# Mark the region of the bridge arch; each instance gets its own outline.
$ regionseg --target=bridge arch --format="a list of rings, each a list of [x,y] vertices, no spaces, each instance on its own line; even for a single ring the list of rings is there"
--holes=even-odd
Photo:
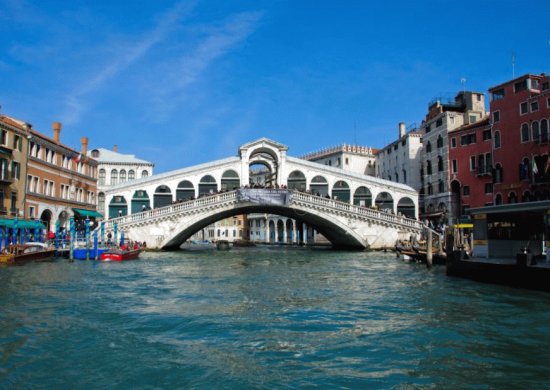
[[[132,214],[144,211],[145,209],[149,209],[151,206],[149,197],[146,190],[136,190],[131,200],[131,214]]]
[[[318,175],[314,177],[313,177],[310,184],[310,189],[312,194],[321,196],[325,196],[329,193],[328,190],[328,184],[327,180],[324,176]]]
[[[176,191],[176,199],[179,200],[186,200],[193,199],[195,196],[195,191],[194,186],[192,182],[188,180],[183,180],[178,183]]]
[[[415,204],[414,203],[413,199],[412,199],[408,197],[403,197],[398,201],[397,206],[397,212],[409,218],[415,218],[416,214]]]
[[[218,189],[216,180],[215,179],[212,175],[205,175],[200,179],[199,186],[199,191],[198,196],[205,195],[217,192]]]
[[[116,218],[122,216],[128,215],[128,211],[127,202],[124,196],[117,195],[112,198],[109,204],[109,218]]]
[[[394,209],[394,202],[393,198],[389,192],[384,191],[380,193],[379,193],[376,198],[375,203],[379,210],[386,210],[393,211]]]
[[[288,189],[294,189],[303,192],[305,192],[307,187],[307,180],[305,175],[302,171],[298,170],[293,170],[289,175],[287,181],[287,185]]]
[[[240,187],[240,180],[239,176],[237,172],[231,169],[225,171],[222,175],[221,182],[221,190],[224,191],[228,191],[236,189]]]
[[[169,187],[165,185],[159,185],[155,190],[153,200],[154,204],[154,208],[158,208],[170,205],[173,201],[172,197],[172,193]]]
[[[349,185],[346,181],[340,180],[333,185],[332,192],[332,198],[344,202],[350,202],[351,193]]]
[[[360,186],[355,190],[353,200],[353,204],[361,206],[370,207],[372,206],[372,195],[369,189],[365,186]]]

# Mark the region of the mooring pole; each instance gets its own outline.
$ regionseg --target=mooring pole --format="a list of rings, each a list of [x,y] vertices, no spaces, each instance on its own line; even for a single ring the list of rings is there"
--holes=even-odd
[[[427,267],[430,268],[431,268],[433,263],[432,244],[432,230],[430,229],[428,229],[427,244]]]

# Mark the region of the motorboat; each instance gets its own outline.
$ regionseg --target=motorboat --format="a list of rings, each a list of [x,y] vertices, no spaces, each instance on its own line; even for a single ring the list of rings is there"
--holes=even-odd
[[[120,248],[113,248],[106,251],[100,254],[99,260],[103,262],[118,261],[133,260],[138,259],[140,253],[142,249],[138,247],[133,249],[130,249],[122,247]]]
[[[55,254],[55,249],[41,242],[28,242],[23,244],[13,244],[6,247],[0,255],[0,263],[9,264],[14,264],[32,261],[47,261],[52,260]]]

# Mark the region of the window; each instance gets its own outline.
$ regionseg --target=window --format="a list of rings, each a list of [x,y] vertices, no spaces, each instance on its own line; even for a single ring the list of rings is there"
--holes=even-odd
[[[539,105],[537,100],[531,102],[531,112],[537,112],[539,109]]]
[[[119,177],[120,183],[122,183],[126,181],[126,171],[124,170],[120,170]]]
[[[452,173],[457,173],[458,171],[458,165],[457,160],[452,160]]]
[[[476,169],[476,156],[470,156],[470,171],[475,171]]]
[[[547,108],[550,108],[550,97],[548,97],[547,100]]]
[[[493,112],[493,122],[495,123],[500,121],[500,111],[497,111]]]
[[[514,91],[517,93],[523,91],[527,89],[527,79],[524,79],[524,80],[517,82],[514,85]]]
[[[489,128],[488,130],[484,130],[482,135],[483,137],[484,142],[485,140],[489,140],[493,137],[491,135],[491,131]]]
[[[503,178],[503,171],[502,167],[500,163],[498,163],[497,165],[496,163],[495,170],[494,183],[501,183]]]
[[[469,196],[470,194],[470,187],[465,185],[464,187],[463,185],[463,195],[465,196]]]
[[[149,175],[147,170],[143,170],[141,176],[143,178],[148,177]]]
[[[99,172],[99,177],[98,184],[101,185],[105,185],[106,172],[105,169],[100,169]]]
[[[431,153],[432,147],[431,148],[431,143],[432,142],[428,141],[426,147],[426,151],[427,153]]]
[[[529,137],[529,127],[527,123],[523,123],[521,127],[521,142],[528,142],[530,138]]]
[[[12,178],[19,180],[20,178],[20,163],[15,161],[12,161]]]
[[[441,172],[443,171],[443,160],[442,156],[438,156],[438,171]]]
[[[133,170],[129,170],[128,173],[128,179],[129,181],[134,180],[135,180],[135,171]]]
[[[505,92],[503,88],[502,89],[496,90],[492,92],[492,99],[493,101],[497,101],[503,99],[505,95]]]
[[[442,139],[441,135],[439,135],[437,141],[437,147],[439,148],[443,147],[443,137]]]
[[[438,127],[442,126],[443,122],[442,118],[440,118],[436,120],[436,127]]]
[[[349,158],[346,157],[345,160],[345,164],[348,165],[349,165]]]
[[[529,79],[530,85],[530,89],[540,90],[540,81],[537,79]]]
[[[439,180],[438,185],[438,191],[439,193],[443,193],[444,191],[444,182],[441,180]]]
[[[476,143],[476,134],[474,133],[470,134],[469,134],[461,136],[461,145],[463,146],[471,144]]]
[[[475,123],[477,119],[477,116],[475,115],[469,115],[469,123]]]
[[[532,126],[532,137],[533,141],[538,142],[540,138],[539,125],[539,123],[535,121],[534,121],[531,126]]]
[[[13,141],[13,149],[18,149],[16,150],[22,151],[22,140],[21,136],[17,135],[15,135]]]
[[[493,191],[493,184],[491,183],[486,183],[485,186],[485,194],[491,194]]]
[[[425,133],[429,133],[431,130],[431,124],[427,124],[425,128]]]
[[[545,91],[549,89],[549,82],[546,82],[542,83],[542,90]]]
[[[396,150],[398,150],[398,143],[394,144],[394,145],[393,149]]]
[[[428,183],[427,187],[427,191],[428,195],[433,195],[433,188],[431,183]]]
[[[432,169],[431,160],[428,160],[427,163],[426,171],[428,175],[431,175],[432,173]]]
[[[542,143],[548,143],[549,141],[549,134],[548,123],[547,119],[543,119],[541,122],[540,141]]]
[[[451,139],[451,148],[456,148],[456,138],[454,137],[452,138]]]
[[[111,185],[116,185],[118,181],[118,174],[117,170],[113,169],[111,172]]]
[[[407,174],[406,170],[403,170],[403,183],[407,183]]]
[[[494,148],[499,148],[501,147],[500,132],[501,131],[497,131],[499,130],[495,131],[494,140]]]
[[[7,131],[2,129],[0,135],[0,144],[5,145],[7,144],[7,135],[8,137]]]
[[[522,102],[520,105],[520,114],[527,114],[528,112],[528,103],[526,102]]]

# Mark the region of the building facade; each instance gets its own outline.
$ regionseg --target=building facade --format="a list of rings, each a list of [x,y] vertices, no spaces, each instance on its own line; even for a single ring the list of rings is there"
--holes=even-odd
[[[421,168],[422,136],[421,132],[416,129],[408,131],[402,121],[399,125],[398,139],[378,151],[377,156],[377,176],[381,178],[406,184],[419,191],[423,188],[420,174]]]
[[[69,229],[69,218],[74,216],[76,220],[82,220],[88,217],[101,217],[96,212],[97,180],[97,161],[86,157],[87,153],[88,137],[81,137],[81,150],[77,150],[60,143],[61,123],[53,122],[53,138],[48,137],[41,133],[31,128],[28,149],[28,167],[26,179],[26,191],[25,218],[41,220],[49,231],[56,231],[55,227]]]
[[[133,155],[129,154],[123,154],[118,152],[118,147],[115,145],[112,151],[104,148],[98,148],[90,150],[89,154],[97,163],[98,176],[97,187],[98,191],[97,202],[97,210],[105,216],[109,215],[105,205],[105,191],[115,185],[148,177],[153,175],[154,163],[137,158]],[[132,212],[142,211],[138,209]]]
[[[550,139],[549,135],[550,119],[550,77],[545,74],[527,74],[496,86],[489,89],[491,97],[490,108],[492,125],[494,173],[494,205],[545,200],[550,199]]]
[[[421,127],[423,148],[422,149],[421,185],[420,197],[421,209],[420,218],[430,221],[434,224],[453,224],[457,217],[452,211],[457,209],[456,198],[453,198],[450,186],[450,179],[452,174],[456,173],[458,168],[450,165],[449,156],[448,134],[455,129],[466,124],[472,124],[486,116],[484,93],[464,91],[457,94],[454,100],[445,100],[438,98],[431,102],[426,116]]]
[[[302,159],[337,168],[365,175],[376,176],[376,154],[379,150],[364,146],[343,144],[307,154],[300,157]]]

